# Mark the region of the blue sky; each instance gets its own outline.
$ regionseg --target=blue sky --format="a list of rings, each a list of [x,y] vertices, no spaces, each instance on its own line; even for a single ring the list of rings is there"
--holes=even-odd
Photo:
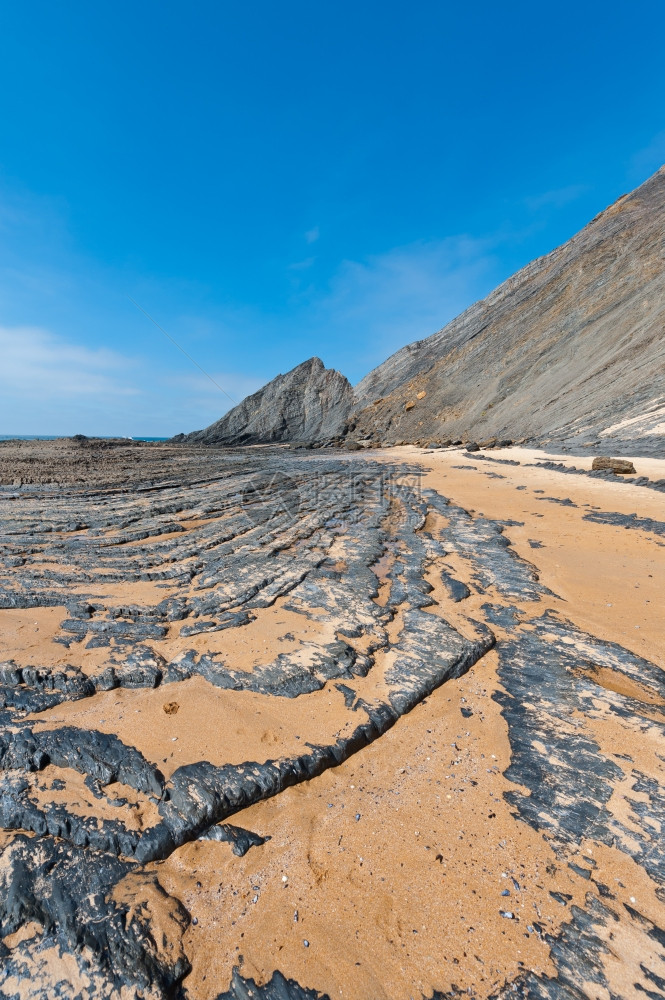
[[[0,24],[0,433],[166,435],[207,425],[231,404],[128,300],[136,299],[235,400],[315,353],[355,381],[404,343],[429,335],[525,263],[565,240],[616,197],[640,183],[665,161],[665,5],[661,2],[416,2],[197,2],[34,2],[2,5]]]

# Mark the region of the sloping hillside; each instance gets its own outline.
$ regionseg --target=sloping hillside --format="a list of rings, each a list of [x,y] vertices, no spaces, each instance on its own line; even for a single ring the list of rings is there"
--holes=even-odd
[[[343,435],[385,443],[504,438],[573,448],[592,445],[600,451],[639,451],[644,454],[665,455],[665,166],[633,193],[620,198],[565,244],[531,263],[431,337],[405,346],[372,371],[353,390],[345,377],[314,358],[279,376],[207,428],[173,440],[230,445],[287,441],[325,442]]]
[[[527,266],[432,337],[404,347],[363,379],[356,388],[357,408],[350,428],[354,437],[370,436],[386,442],[471,437],[479,439],[494,436],[578,445],[601,441],[616,449],[622,443],[656,453],[665,450],[665,166],[633,193],[619,199],[564,245]]]

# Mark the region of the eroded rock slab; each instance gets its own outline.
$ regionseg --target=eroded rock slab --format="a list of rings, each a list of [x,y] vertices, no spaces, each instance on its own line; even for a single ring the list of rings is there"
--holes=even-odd
[[[663,670],[657,663],[580,627],[532,559],[542,553],[521,517],[486,515],[427,481],[418,466],[340,455],[239,453],[206,476],[202,458],[183,465],[181,483],[61,491],[45,487],[0,499],[0,623],[3,627],[0,672],[0,915],[2,996],[202,998],[380,995],[436,995],[580,997],[590,982],[613,997],[628,997],[613,956],[631,952],[631,988],[659,995],[664,937],[654,902],[664,901],[662,742],[665,713]],[[623,528],[623,514],[571,504],[566,515],[610,533]],[[371,917],[381,965],[367,970],[356,924],[364,906]],[[629,524],[649,544],[660,553],[657,520],[636,516]],[[511,542],[523,532],[530,559]],[[454,910],[465,939],[446,921]]]

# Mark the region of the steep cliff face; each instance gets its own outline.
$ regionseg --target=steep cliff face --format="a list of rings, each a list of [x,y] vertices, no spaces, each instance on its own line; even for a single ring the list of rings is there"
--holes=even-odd
[[[633,193],[618,200],[564,245],[526,267],[433,336],[401,349],[357,384],[353,436],[378,437],[385,441],[497,436],[576,444],[598,441],[614,446],[635,444],[654,452],[665,452],[665,166]]]
[[[174,439],[180,441],[230,445],[294,441],[313,442],[341,433],[354,401],[353,389],[347,379],[336,370],[326,369],[319,358],[315,357],[304,362],[286,374],[279,375],[261,389],[247,398],[209,427]]]
[[[353,390],[346,378],[314,358],[279,376],[211,426],[174,440],[233,445],[264,442],[329,440],[343,433],[386,443],[494,437],[576,447],[593,443],[599,450],[632,450],[665,456],[665,166],[632,194],[621,197],[564,245],[535,260],[434,335],[404,347],[369,374]]]

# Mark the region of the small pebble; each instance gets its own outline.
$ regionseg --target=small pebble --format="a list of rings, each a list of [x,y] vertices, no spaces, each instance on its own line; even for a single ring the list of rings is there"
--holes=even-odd
[[[192,918],[192,923],[193,925],[197,925],[198,923],[198,919],[195,917]]]
[[[358,821],[360,820],[361,816],[361,814],[357,813],[355,816],[355,820]]]
[[[307,948],[309,947],[309,942],[306,938],[303,942],[304,947]]]
[[[506,889],[505,889],[501,891],[501,896],[510,896],[510,890]]]
[[[514,918],[514,914],[510,911],[500,911],[500,915],[505,918],[509,919],[513,919]]]

